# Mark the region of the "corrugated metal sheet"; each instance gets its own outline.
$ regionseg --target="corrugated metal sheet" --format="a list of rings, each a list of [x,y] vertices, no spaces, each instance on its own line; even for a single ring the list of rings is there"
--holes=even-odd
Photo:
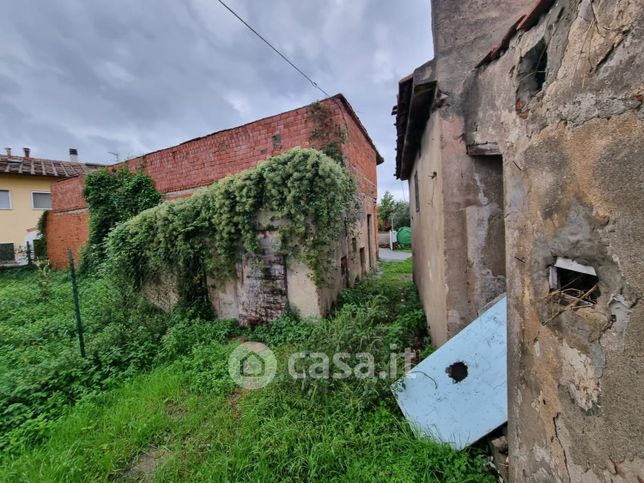
[[[461,449],[475,442],[507,421],[507,353],[506,318],[507,308],[506,297],[504,296],[458,334],[410,371],[407,375],[392,386],[397,401],[402,411],[412,426],[419,434],[448,444],[457,449]]]

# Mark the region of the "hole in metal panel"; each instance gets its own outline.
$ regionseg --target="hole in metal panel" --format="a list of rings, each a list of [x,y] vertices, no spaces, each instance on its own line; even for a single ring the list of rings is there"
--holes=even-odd
[[[456,383],[460,382],[465,379],[468,375],[468,369],[467,365],[463,362],[456,362],[446,368],[446,372],[451,379]]]

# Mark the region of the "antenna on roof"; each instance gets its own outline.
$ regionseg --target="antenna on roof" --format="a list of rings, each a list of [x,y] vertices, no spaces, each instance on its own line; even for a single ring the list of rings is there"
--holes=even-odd
[[[108,154],[110,154],[114,156],[115,157],[116,163],[120,162],[120,156],[118,152],[108,152]]]

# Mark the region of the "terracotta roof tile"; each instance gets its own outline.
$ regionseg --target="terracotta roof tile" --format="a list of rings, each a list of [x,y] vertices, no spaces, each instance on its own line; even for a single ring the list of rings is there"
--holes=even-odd
[[[63,161],[35,158],[28,158],[13,156],[0,155],[0,174],[11,174],[33,176],[44,176],[60,178],[69,178],[82,175],[95,170],[101,167],[101,165],[83,163],[67,161]]]

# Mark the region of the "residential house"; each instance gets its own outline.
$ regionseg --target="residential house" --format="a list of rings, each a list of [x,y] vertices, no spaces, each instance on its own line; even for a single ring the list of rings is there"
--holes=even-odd
[[[0,264],[21,264],[27,261],[27,243],[33,250],[34,242],[40,235],[37,229],[38,222],[44,211],[51,209],[51,185],[59,180],[79,176],[95,168],[95,165],[80,163],[76,160],[77,154],[76,149],[70,149],[70,161],[61,161],[31,157],[30,148],[24,148],[22,157],[11,153],[11,148],[6,148],[6,154],[0,155]]]

